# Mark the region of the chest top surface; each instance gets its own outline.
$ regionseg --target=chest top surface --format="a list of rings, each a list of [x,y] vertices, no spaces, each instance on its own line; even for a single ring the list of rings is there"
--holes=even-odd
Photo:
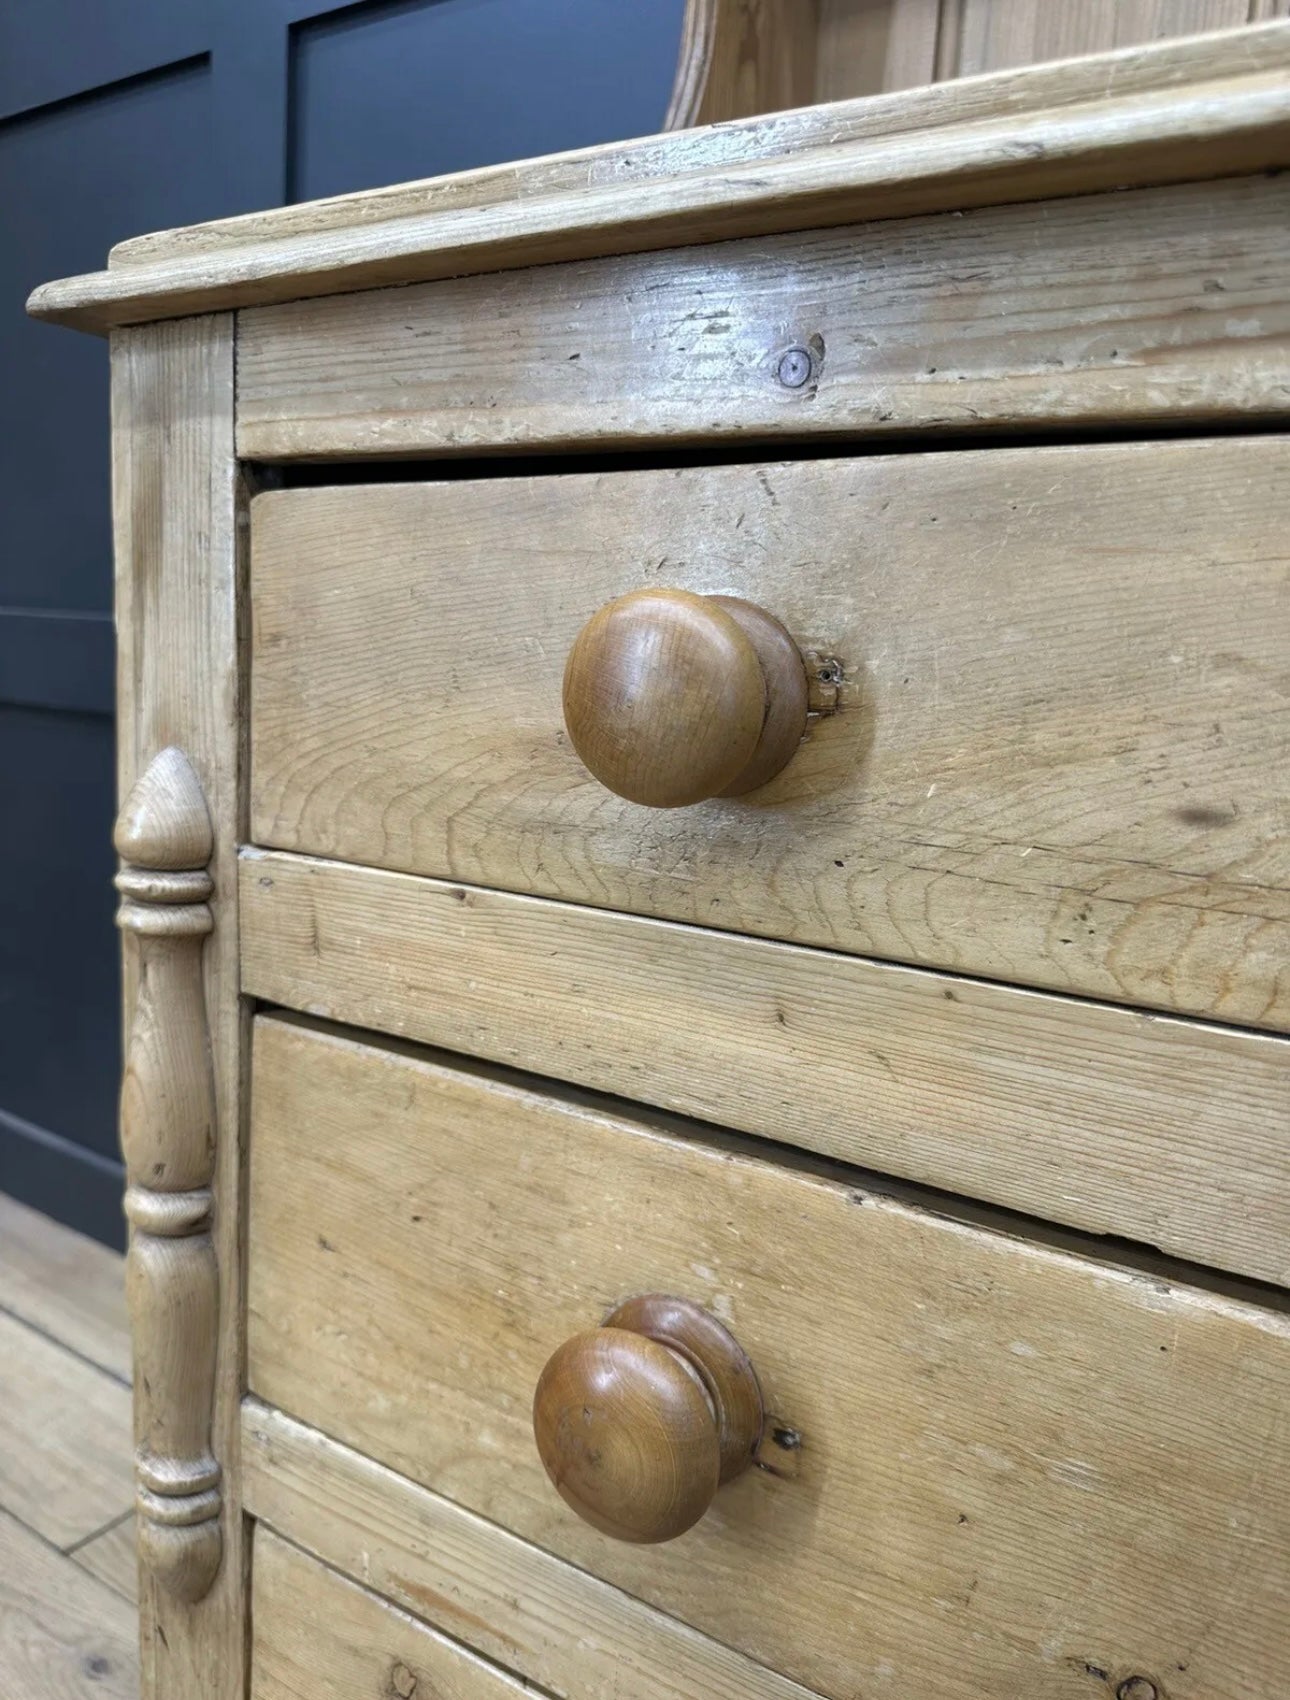
[[[27,303],[33,316],[101,333],[123,325],[416,282],[874,220],[1256,172],[1290,165],[1290,22],[1282,21],[863,99],[839,102],[509,164],[140,237],[116,246],[104,271],[42,285]]]

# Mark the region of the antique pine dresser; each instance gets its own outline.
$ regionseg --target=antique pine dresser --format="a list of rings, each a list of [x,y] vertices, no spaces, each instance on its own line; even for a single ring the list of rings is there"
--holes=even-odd
[[[130,1032],[123,1109],[134,1316],[144,1679],[147,1700],[492,1700],[529,1691],[577,1700],[1284,1700],[1290,1693],[1290,841],[1290,25],[1275,24],[560,156],[126,242],[102,272],[38,289],[33,313],[111,336],[121,698],[119,854]]]

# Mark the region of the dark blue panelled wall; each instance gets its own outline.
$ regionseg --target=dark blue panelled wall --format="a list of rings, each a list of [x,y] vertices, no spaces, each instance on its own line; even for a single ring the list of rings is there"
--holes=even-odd
[[[678,49],[684,0],[379,0],[336,6],[313,0],[4,0],[0,23],[0,1188],[107,1241],[122,1241],[115,1112],[121,1038],[110,841],[114,784],[107,360],[104,342],[25,320],[22,302],[37,281],[102,266],[111,243],[142,231],[648,132],[662,123]]]

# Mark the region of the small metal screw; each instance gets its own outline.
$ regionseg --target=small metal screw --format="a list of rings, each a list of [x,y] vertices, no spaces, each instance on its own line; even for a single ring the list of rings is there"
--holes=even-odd
[[[808,350],[801,347],[793,347],[784,352],[779,359],[777,373],[780,383],[788,388],[797,389],[805,385],[811,376],[813,368],[813,360]]]
[[[1133,1675],[1121,1682],[1116,1689],[1117,1700],[1159,1700],[1159,1691],[1154,1683],[1147,1678],[1139,1675]]]

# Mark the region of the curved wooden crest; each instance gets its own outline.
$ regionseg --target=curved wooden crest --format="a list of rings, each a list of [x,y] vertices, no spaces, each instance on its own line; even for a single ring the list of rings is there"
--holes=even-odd
[[[680,52],[664,129],[672,130],[806,105],[815,99],[817,32],[815,0],[687,0]]]

